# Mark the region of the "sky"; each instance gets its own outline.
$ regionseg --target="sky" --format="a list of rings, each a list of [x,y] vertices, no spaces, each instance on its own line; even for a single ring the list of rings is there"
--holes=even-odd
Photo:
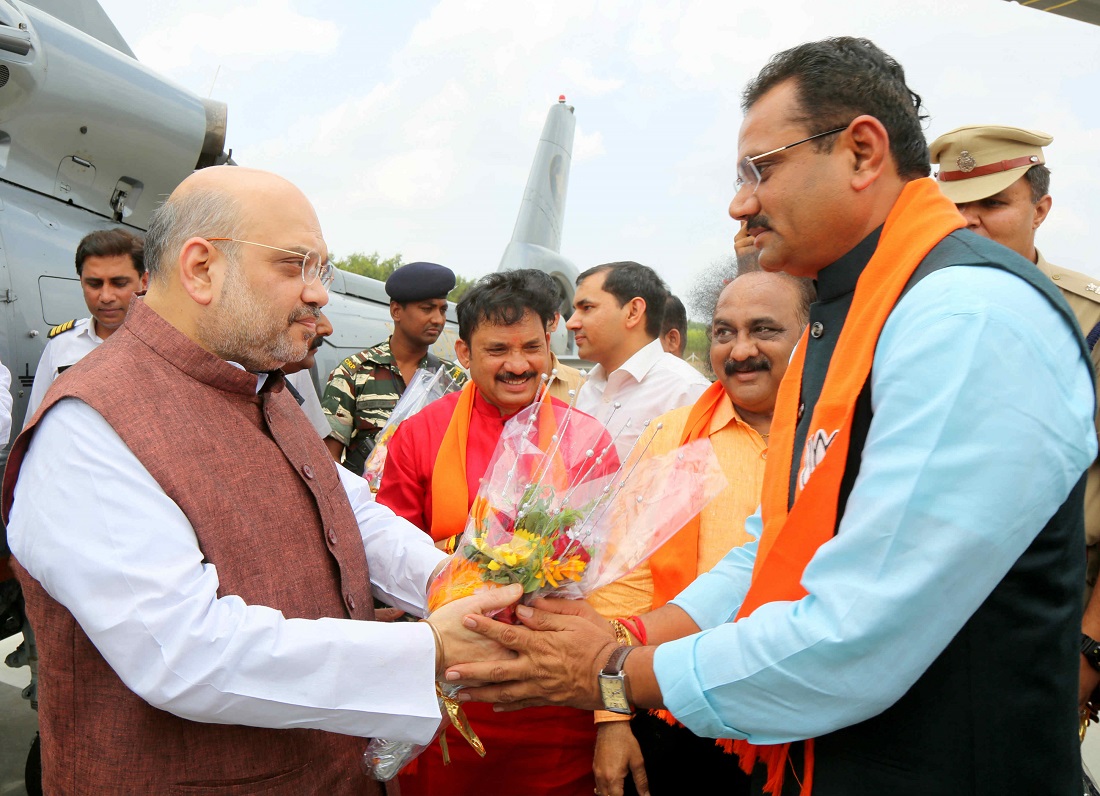
[[[185,88],[228,104],[227,144],[238,164],[276,171],[300,186],[316,206],[329,249],[339,257],[356,251],[443,263],[470,279],[495,270],[511,234],[543,121],[561,93],[574,108],[577,122],[561,252],[581,270],[607,261],[636,260],[657,269],[675,293],[686,296],[707,267],[731,253],[736,226],[726,212],[733,190],[741,90],[772,54],[802,42],[837,35],[867,36],[899,61],[929,114],[928,139],[964,124],[1004,124],[1039,129],[1055,136],[1046,150],[1055,205],[1036,242],[1050,262],[1100,278],[1100,260],[1094,253],[1100,204],[1093,182],[1100,173],[1100,28],[1000,0],[777,0],[767,3],[703,0],[672,2],[609,0],[401,0],[100,0],[139,60]]]

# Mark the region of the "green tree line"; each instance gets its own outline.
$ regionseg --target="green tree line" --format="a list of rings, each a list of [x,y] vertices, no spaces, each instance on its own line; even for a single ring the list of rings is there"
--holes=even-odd
[[[369,254],[356,252],[344,257],[332,256],[332,263],[344,271],[358,274],[384,282],[397,268],[404,264],[402,254],[395,254],[385,259],[377,252]],[[708,324],[689,319],[686,348],[683,356],[706,375],[710,375],[708,356],[709,340],[707,333]],[[448,300],[456,303],[473,284],[475,280],[456,275],[456,286],[448,295]]]
[[[358,274],[384,282],[395,270],[404,264],[402,254],[396,254],[390,257],[383,259],[379,253],[375,252],[369,255],[361,252],[357,252],[344,257],[331,256],[331,261],[336,267],[348,272]],[[448,295],[448,301],[457,302],[468,289],[474,284],[475,280],[456,275],[456,286]]]

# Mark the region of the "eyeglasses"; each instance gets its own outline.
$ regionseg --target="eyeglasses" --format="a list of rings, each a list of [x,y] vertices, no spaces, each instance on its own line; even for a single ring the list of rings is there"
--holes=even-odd
[[[311,284],[319,278],[323,287],[327,290],[335,278],[335,267],[329,262],[322,262],[319,253],[310,249],[304,253],[272,246],[265,244],[230,238],[217,237],[203,239],[209,242],[223,241],[256,246],[271,250],[285,253],[301,258],[302,280],[307,285]]]
[[[738,192],[746,185],[752,185],[752,193],[755,193],[763,177],[755,164],[758,159],[764,158],[813,140],[829,135],[841,132],[847,129],[848,125],[816,134],[795,142],[752,157],[745,157],[738,163],[735,187]]]

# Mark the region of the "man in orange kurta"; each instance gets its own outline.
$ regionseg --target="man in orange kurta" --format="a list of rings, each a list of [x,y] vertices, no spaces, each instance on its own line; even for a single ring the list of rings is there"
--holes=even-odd
[[[658,456],[696,438],[709,437],[729,485],[674,537],[633,573],[590,596],[589,602],[607,618],[644,614],[666,603],[703,572],[714,566],[730,549],[750,541],[743,522],[759,506],[772,417],[779,385],[795,344],[805,327],[814,293],[810,282],[782,274],[743,269],[720,293],[711,324],[711,366],[718,379],[692,406],[678,408],[659,417],[651,426],[662,425],[649,450]],[[685,772],[699,781],[721,781],[729,794],[748,793],[749,778],[739,770],[737,759],[710,739],[697,737],[664,712],[660,716],[639,710],[633,718],[597,710],[598,737],[594,768],[600,793],[617,793],[622,786],[628,796],[646,780],[653,796],[678,793],[687,782]],[[629,772],[635,781],[622,782]]]
[[[479,281],[458,303],[459,335],[455,354],[472,379],[462,391],[442,397],[402,423],[393,437],[377,500],[430,534],[437,544],[447,547],[464,529],[467,516],[507,420],[538,398],[550,358],[547,325],[554,320],[556,305],[545,291],[530,290],[529,275],[523,270],[492,274]],[[444,766],[439,744],[432,744],[399,776],[403,796],[479,796],[486,793],[521,796],[589,796],[594,788],[591,765],[595,736],[590,713],[570,708],[546,707],[518,714],[497,714],[487,705],[475,705],[466,713],[488,752],[483,760],[451,726],[446,731],[451,764]],[[611,449],[603,468],[619,464],[605,432],[598,447]],[[549,398],[559,419],[567,405]]]

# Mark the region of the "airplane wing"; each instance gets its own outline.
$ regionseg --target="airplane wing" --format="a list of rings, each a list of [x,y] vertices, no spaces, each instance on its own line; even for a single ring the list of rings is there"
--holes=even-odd
[[[1100,0],[1005,0],[1009,2],[1017,2],[1024,6],[1070,18],[1094,25],[1100,25]]]

